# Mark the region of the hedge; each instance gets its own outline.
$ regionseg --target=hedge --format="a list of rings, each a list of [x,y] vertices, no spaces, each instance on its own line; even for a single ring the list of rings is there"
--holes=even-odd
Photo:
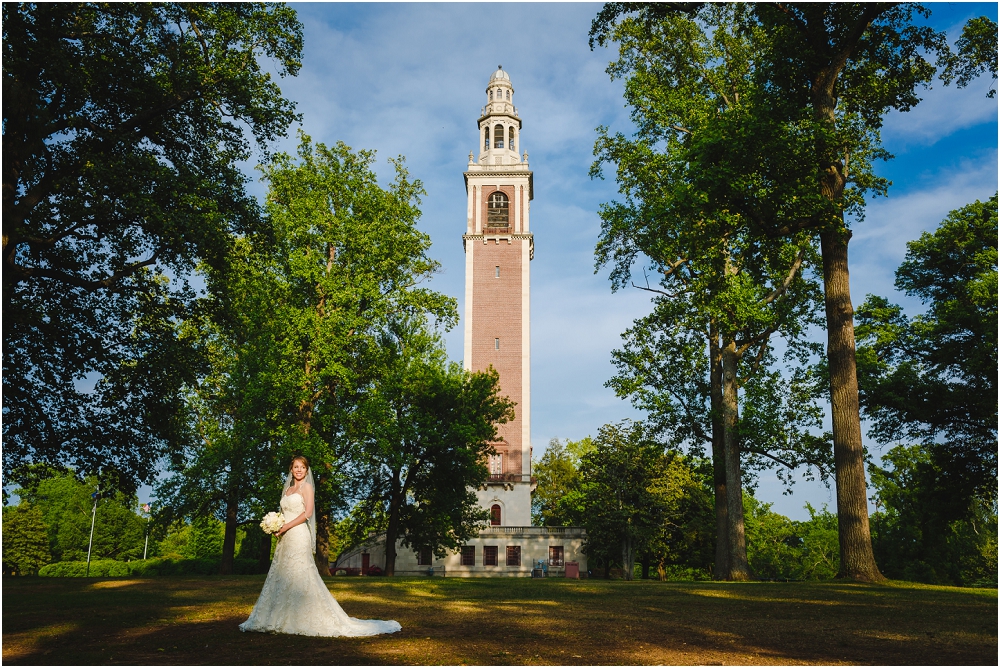
[[[129,562],[110,560],[92,560],[90,564],[90,577],[134,577],[172,575],[211,575],[219,573],[221,559],[191,559],[163,557]],[[84,577],[87,572],[86,561],[53,562],[41,568],[37,574],[42,577]],[[256,574],[261,572],[257,560],[247,559],[234,559],[233,573],[239,575]]]

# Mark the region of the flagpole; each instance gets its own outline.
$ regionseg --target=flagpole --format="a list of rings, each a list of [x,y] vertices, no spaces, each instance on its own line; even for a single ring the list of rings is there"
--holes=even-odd
[[[99,487],[92,495],[94,502],[92,516],[92,523],[88,547],[87,564],[85,577],[89,577],[89,570],[90,566],[93,537],[96,518],[96,510],[99,494]]]
[[[148,540],[149,536],[148,529],[149,520],[151,519],[150,514],[150,504],[145,504],[142,508],[143,512],[147,515],[147,524],[145,534],[145,541],[143,561],[147,559],[148,547]]]

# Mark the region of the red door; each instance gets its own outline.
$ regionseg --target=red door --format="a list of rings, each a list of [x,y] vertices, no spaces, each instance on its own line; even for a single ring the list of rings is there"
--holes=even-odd
[[[362,560],[361,573],[367,576],[370,565],[370,553],[362,553]]]

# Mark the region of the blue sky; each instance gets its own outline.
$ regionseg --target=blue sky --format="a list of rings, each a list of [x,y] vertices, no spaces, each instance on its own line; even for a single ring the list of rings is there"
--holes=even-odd
[[[300,76],[280,81],[283,90],[303,114],[302,129],[317,141],[377,150],[379,175],[390,177],[387,158],[404,154],[412,176],[423,181],[427,190],[420,227],[433,238],[432,256],[442,263],[442,272],[432,280],[436,289],[460,299],[464,293],[464,257],[461,240],[465,224],[464,171],[469,152],[477,147],[477,120],[490,74],[500,63],[510,75],[523,125],[521,146],[530,156],[535,191],[531,218],[536,250],[532,268],[532,438],[536,459],[552,437],[578,439],[593,433],[604,423],[640,415],[603,385],[613,373],[609,353],[620,344],[620,333],[650,310],[648,295],[634,289],[612,294],[606,272],[594,273],[593,249],[599,232],[598,205],[615,197],[616,183],[588,178],[597,125],[630,131],[620,81],[611,81],[604,69],[615,54],[610,49],[589,50],[586,35],[600,4],[339,4],[294,4],[305,27],[304,59]],[[950,210],[992,195],[997,187],[997,102],[984,97],[991,83],[982,78],[962,91],[936,83],[913,111],[887,117],[883,140],[896,159],[878,167],[893,183],[888,197],[871,201],[865,221],[857,225],[851,247],[851,283],[856,305],[869,293],[889,296],[915,313],[919,306],[893,290],[893,271],[905,255],[905,242],[936,226]],[[757,495],[794,519],[805,519],[804,503],[836,505],[833,493],[818,483],[799,481],[787,497],[771,475],[762,477]],[[956,39],[966,18],[985,14],[996,20],[997,4],[933,3],[930,24]],[[462,359],[461,325],[445,337],[453,360]],[[279,148],[294,150],[294,132]],[[881,446],[868,442],[875,455]]]

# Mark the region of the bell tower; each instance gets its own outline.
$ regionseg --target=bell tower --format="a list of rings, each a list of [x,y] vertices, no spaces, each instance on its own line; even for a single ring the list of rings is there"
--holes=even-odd
[[[509,75],[499,65],[486,87],[486,102],[478,119],[479,151],[470,153],[468,167],[464,173],[467,196],[467,225],[463,240],[466,257],[464,332],[464,366],[478,372],[492,366],[499,374],[500,392],[516,403],[514,420],[499,427],[498,441],[494,444],[497,454],[489,462],[490,477],[485,488],[477,491],[481,505],[491,511],[492,525],[530,527],[531,456],[530,435],[530,261],[533,257],[533,237],[529,225],[530,202],[533,198],[533,179],[526,152],[519,156],[521,124],[514,102],[514,90]]]

